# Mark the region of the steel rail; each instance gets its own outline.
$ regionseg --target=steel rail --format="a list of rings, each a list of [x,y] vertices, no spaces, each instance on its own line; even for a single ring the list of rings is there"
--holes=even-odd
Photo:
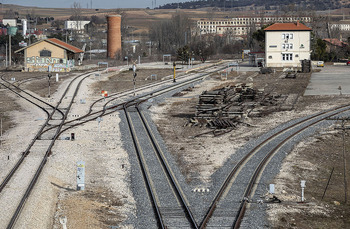
[[[34,187],[44,167],[51,152],[51,150],[57,138],[64,123],[65,118],[66,119],[72,105],[80,87],[82,82],[88,77],[91,75],[87,75],[80,80],[76,88],[69,105],[65,113],[60,126],[57,129],[56,133],[49,146],[41,163],[29,185],[16,210],[11,219],[9,225],[8,223],[7,229],[11,229],[13,228],[20,213],[25,204],[25,203]],[[65,95],[68,91],[72,84],[72,81],[67,88],[64,94],[64,96],[62,96],[60,101],[62,101]],[[73,82],[74,81],[81,76],[77,76],[79,77],[74,78]]]
[[[243,167],[250,157],[252,157],[261,147],[288,130],[289,130],[295,127],[313,119],[323,115],[327,113],[333,112],[337,110],[343,109],[350,110],[349,104],[347,105],[341,106],[334,108],[330,110],[324,111],[311,116],[297,122],[277,132],[259,144],[255,147],[242,158],[235,166],[225,180],[223,184],[216,195],[213,201],[201,223],[200,226],[201,229],[205,228],[207,224],[212,216],[216,208],[217,204],[220,200],[224,193],[227,189],[233,178],[237,173],[239,169]],[[235,225],[239,225],[241,219],[243,218],[244,214],[246,201],[245,198],[242,198],[243,202],[239,209],[239,213],[238,213],[234,223]],[[338,112],[316,121],[308,126],[309,127],[319,122],[337,114],[344,112],[346,110],[342,110]],[[238,229],[239,227],[233,227]],[[250,183],[253,184],[254,182]],[[250,184],[247,185],[250,186]]]
[[[68,121],[65,122],[65,125],[87,118],[90,118],[87,120],[82,121],[76,124],[74,124],[62,130],[62,134],[65,131],[74,127],[90,121],[93,121],[96,117],[100,117],[113,113],[117,110],[122,109],[122,107],[125,102],[108,107],[104,106],[101,110],[91,113],[90,111],[86,114],[78,118]],[[151,98],[153,98],[170,91],[201,80],[213,72],[208,72],[210,73],[205,73],[205,74],[194,78],[187,81],[171,85],[149,93],[132,99],[127,102],[130,102],[142,99],[142,102],[144,102]],[[57,126],[52,126],[44,131],[42,134],[56,127]],[[127,96],[132,94],[134,93],[131,89],[125,96]],[[88,117],[90,117],[94,115],[98,115],[91,118]],[[107,110],[112,110],[114,111],[107,112]],[[116,93],[115,95],[121,95],[117,93]],[[146,89],[150,88],[149,87],[148,85]],[[216,72],[219,69],[215,69]],[[144,89],[140,88],[140,91]],[[121,93],[125,93],[127,92],[123,92]],[[225,67],[221,68],[224,69]],[[171,82],[172,80],[168,81]],[[103,99],[98,99],[101,100]]]
[[[0,83],[0,85],[2,85],[9,90],[20,97],[26,100],[30,103],[31,103],[41,109],[46,113],[47,117],[51,116],[50,115],[46,108],[45,108],[34,102],[25,97],[11,88],[2,83]]]
[[[60,131],[65,123],[66,118],[72,104],[82,81],[90,75],[87,75],[84,79],[80,81],[78,87],[77,87],[68,109],[67,110],[63,117],[61,124],[57,130],[55,135],[42,161],[24,195],[21,201],[16,210],[16,211],[7,227],[8,229],[13,228],[19,216],[21,211],[23,208],[25,203],[36,183],[46,163],[47,159],[50,154],[55,141],[57,138],[63,131]],[[16,165],[10,178],[15,172],[23,161],[25,157],[29,154],[29,150],[37,139],[39,138],[43,129],[47,124],[53,114],[53,112],[47,120],[46,123],[39,132],[26,151],[23,153],[21,158]],[[61,103],[67,92],[75,80],[81,76],[78,76],[72,80],[66,89],[60,100],[55,108],[58,109],[58,107]],[[211,73],[208,73],[203,76],[199,76],[200,80]],[[2,189],[4,188],[8,180],[2,183]],[[107,109],[112,109],[118,106],[113,106]],[[106,111],[105,107],[104,105],[103,113]],[[182,85],[176,87],[182,87]],[[171,86],[172,87],[174,90],[174,86]],[[115,111],[109,112],[111,113]],[[152,95],[152,93],[149,94]],[[167,92],[162,92],[165,93]],[[154,97],[156,96],[151,96]]]
[[[177,184],[176,180],[172,174],[171,168],[169,167],[165,157],[164,156],[151,130],[150,129],[148,124],[139,108],[138,103],[135,107],[138,113],[141,118],[143,125],[145,128],[155,150],[157,154],[160,159],[162,165],[166,172],[166,174],[170,180],[172,185],[175,190],[178,197],[182,205],[185,210],[185,213],[190,222],[190,223],[193,227],[197,229],[198,227],[193,215],[186,202],[184,197],[182,196],[180,188]]]
[[[151,201],[157,221],[159,228],[166,229],[166,227],[164,224],[160,210],[157,204],[156,203],[155,193],[154,193],[152,188],[151,187],[149,178],[146,173],[145,165],[142,162],[141,151],[138,144],[137,143],[137,138],[132,126],[132,122],[127,110],[127,104],[124,104],[123,109],[125,113],[129,129],[133,142],[139,163],[141,168],[142,174],[146,183],[146,187],[152,201]]]
[[[23,207],[25,202],[29,196],[39,177],[50,153],[54,143],[57,138],[62,131],[61,130],[65,122],[68,113],[76,95],[81,83],[85,78],[90,77],[87,75],[84,79],[80,81],[78,87],[75,92],[70,104],[62,120],[61,124],[57,130],[54,138],[53,138],[49,148],[46,153],[30,184],[27,189],[26,192],[21,201],[7,228],[13,228],[18,217]],[[2,182],[1,189],[3,189],[24,160],[27,155],[29,154],[29,150],[37,139],[38,139],[41,134],[40,132],[43,132],[43,129],[47,124],[51,116],[47,119],[46,123],[39,132],[26,151],[22,155],[22,156],[5,180],[6,181]],[[66,89],[60,100],[57,105],[56,110],[60,104],[74,81],[81,76],[78,76],[72,80]],[[179,84],[175,86],[176,87],[181,87],[186,84]],[[112,109],[118,106],[114,106],[107,109]],[[206,76],[200,76],[200,80]],[[174,89],[174,86],[168,87]],[[152,93],[149,94],[152,95]],[[104,112],[105,108],[103,111]]]
[[[76,88],[73,96],[61,122],[61,124],[57,130],[54,137],[51,142],[43,158],[30,183],[22,198],[11,219],[7,227],[7,229],[9,229],[13,228],[19,216],[21,211],[25,204],[25,203],[34,187],[44,167],[51,152],[51,150],[56,140],[59,135],[61,129],[73,103],[81,84],[89,75],[87,75],[81,79]],[[73,79],[67,87],[59,102],[56,107],[58,107],[67,93],[74,81],[80,77],[88,73],[84,73],[84,74],[78,76]],[[22,162],[16,164],[15,168],[11,170],[11,178],[15,172],[23,161],[25,156],[27,156],[29,152],[29,149],[27,154],[23,154],[20,160],[18,160]],[[37,138],[32,141],[31,147],[37,139]],[[38,132],[37,136],[41,134]]]
[[[246,190],[244,196],[243,201],[242,201],[240,206],[238,215],[235,222],[234,223],[234,228],[237,229],[240,227],[241,221],[243,219],[248,202],[247,197],[249,200],[249,198],[259,176],[264,170],[265,166],[268,162],[270,158],[274,155],[280,147],[281,147],[289,140],[293,137],[310,127],[333,116],[345,112],[343,111],[339,111],[338,113],[332,114],[320,119],[315,121],[310,124],[291,134],[284,139],[265,156],[261,161],[255,171],[249,182]],[[350,111],[350,108],[346,109]],[[333,111],[328,111],[331,112]]]
[[[55,111],[61,103],[63,99],[68,92],[68,91],[72,84],[79,76],[77,76],[77,77],[73,79],[67,87],[61,98],[56,106],[54,111],[53,111],[39,130],[34,138],[30,143],[26,149],[22,154],[22,155],[15,165],[6,176],[3,180],[0,185],[0,194],[4,188],[18,169],[19,167],[23,162],[25,158],[30,152],[30,150],[31,148],[40,137],[46,126],[47,126]]]
[[[17,86],[13,84],[12,84],[3,78],[3,74],[1,77],[1,78],[3,81],[14,87],[18,90],[19,90],[24,93],[46,105],[52,108],[53,109],[55,109],[63,116],[63,112],[59,109],[57,109],[52,105],[41,99],[31,94]],[[4,86],[21,97],[25,99],[35,105],[37,105],[34,102],[26,98],[17,92],[14,91],[14,90],[7,86],[2,83],[0,83],[0,84]],[[42,108],[39,106],[38,106],[38,107]]]

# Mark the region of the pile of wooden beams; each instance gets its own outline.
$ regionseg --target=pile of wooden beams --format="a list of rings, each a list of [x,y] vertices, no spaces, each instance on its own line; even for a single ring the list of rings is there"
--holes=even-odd
[[[195,126],[203,126],[205,125],[210,128],[215,130],[224,129],[235,129],[239,123],[245,123],[243,118],[247,117],[260,116],[276,111],[276,107],[280,106],[280,102],[279,98],[282,96],[265,94],[263,90],[258,90],[254,89],[252,84],[237,84],[210,91],[204,91],[199,97],[199,101],[196,107],[195,117],[190,119],[186,125]]]
[[[242,118],[244,111],[243,103],[248,102],[253,102],[256,98],[258,92],[254,89],[253,89],[251,84],[238,84],[240,85],[231,86],[211,91],[204,91],[199,97],[199,101],[196,107],[196,118],[226,118],[233,119]]]

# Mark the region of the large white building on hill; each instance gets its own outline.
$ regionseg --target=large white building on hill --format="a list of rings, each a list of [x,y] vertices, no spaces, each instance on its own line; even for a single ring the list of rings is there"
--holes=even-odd
[[[312,21],[311,17],[278,16],[265,16],[261,17],[255,16],[243,16],[241,17],[235,17],[230,19],[214,20],[210,20],[204,19],[197,21],[197,27],[201,34],[214,34],[221,35],[227,32],[229,32],[237,37],[237,39],[241,39],[247,35],[250,28],[255,27],[255,29],[261,29],[262,25],[270,24],[278,22],[280,23],[293,22],[301,21],[305,23],[308,23]]]

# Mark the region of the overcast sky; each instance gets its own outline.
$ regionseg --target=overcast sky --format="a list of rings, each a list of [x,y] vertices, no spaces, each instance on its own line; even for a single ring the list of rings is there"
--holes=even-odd
[[[174,3],[190,1],[191,0],[92,0],[92,8],[103,8],[107,9],[112,8],[144,8],[148,7],[152,8],[152,3],[153,1],[153,6],[158,5],[156,6],[163,5],[169,3]],[[6,4],[15,4],[25,6],[31,6],[55,8],[70,8],[74,2],[80,3],[81,7],[84,8],[91,7],[91,0],[0,0],[1,3]]]

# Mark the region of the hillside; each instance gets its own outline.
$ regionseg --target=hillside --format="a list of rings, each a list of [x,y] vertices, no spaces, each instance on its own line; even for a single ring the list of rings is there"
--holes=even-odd
[[[322,10],[337,9],[343,7],[350,7],[350,2],[345,0],[291,0],[287,1],[283,0],[201,0],[199,1],[195,1],[176,3],[165,4],[165,5],[158,7],[161,9],[174,9],[178,8],[185,9],[195,9],[212,7],[219,8],[223,10],[239,10],[243,8],[257,9],[272,10],[283,10],[283,8],[288,8],[292,10],[296,9],[309,10]]]

